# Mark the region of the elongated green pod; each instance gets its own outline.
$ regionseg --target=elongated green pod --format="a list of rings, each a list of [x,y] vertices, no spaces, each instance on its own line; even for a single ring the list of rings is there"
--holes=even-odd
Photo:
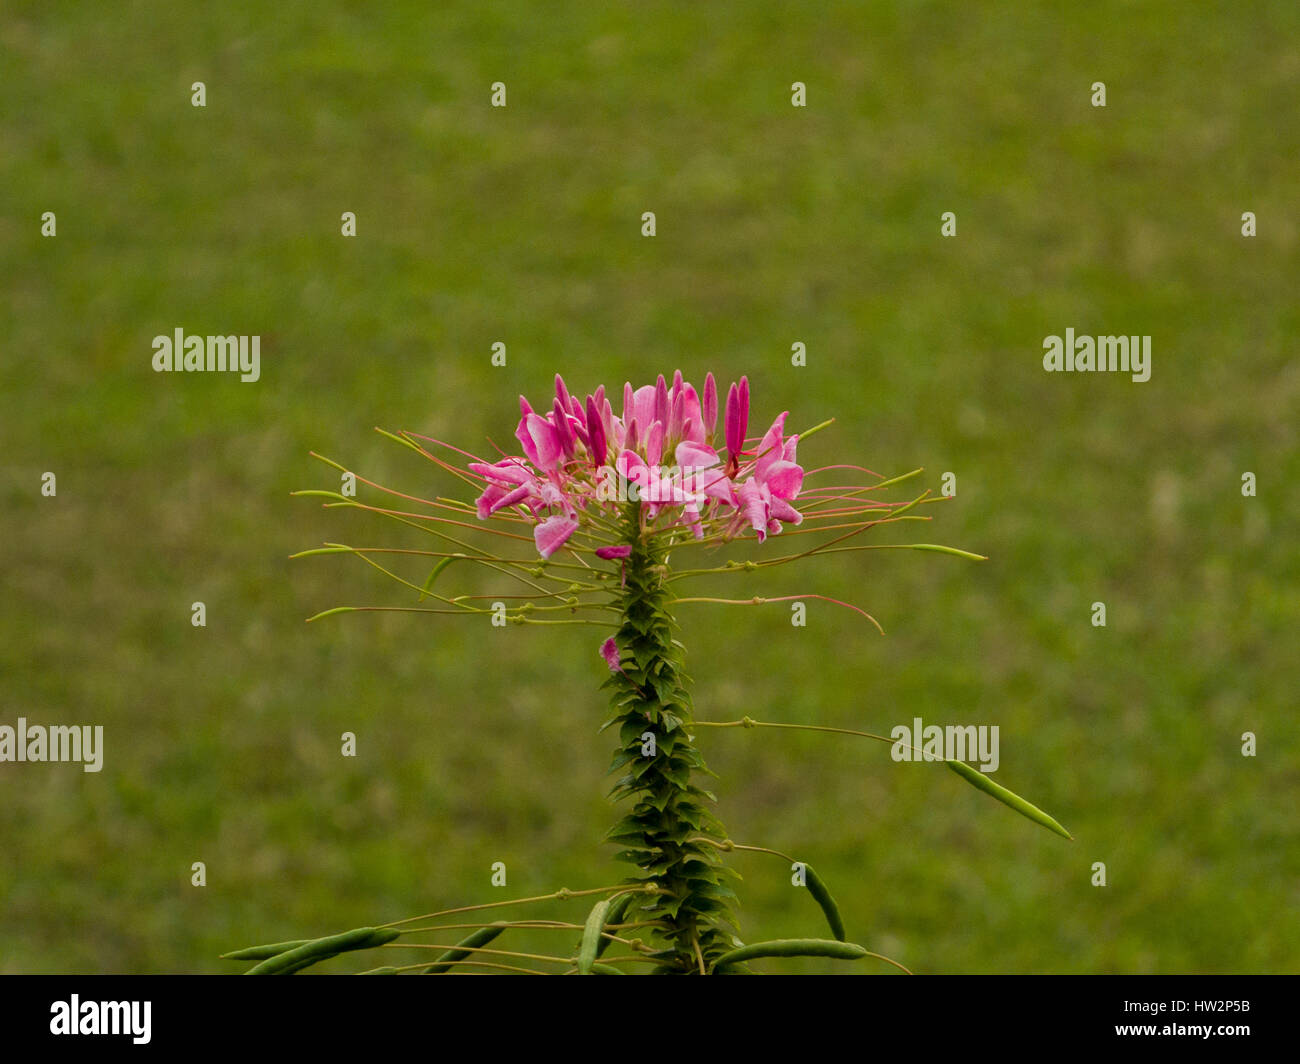
[[[611,964],[599,962],[594,962],[592,966],[592,973],[606,975],[623,975],[627,974],[615,966]]]
[[[434,585],[439,575],[458,557],[464,557],[464,554],[457,554],[440,559],[433,569],[423,585],[420,596],[419,601],[423,601],[424,598],[431,593]]]
[[[597,949],[610,908],[610,900],[602,899],[593,906],[586,921],[578,953],[577,964],[579,975],[590,975],[597,955]]]
[[[244,948],[233,952],[221,955],[221,959],[244,960],[262,960],[277,956],[282,953],[306,944],[312,940],[292,940],[284,942],[267,944]]]
[[[273,974],[285,976],[295,974],[302,970],[332,958],[339,955],[337,952],[332,952],[314,956],[301,960],[286,968]]]
[[[714,963],[715,972],[734,964],[762,957],[827,957],[846,960],[857,960],[869,955],[868,951],[860,945],[835,940],[813,939],[784,939],[751,944],[726,953]]]
[[[363,927],[336,935],[309,941],[300,946],[264,960],[244,974],[253,975],[276,974],[291,974],[290,970],[294,971],[345,952],[376,947],[391,941],[399,936],[401,932],[394,928]]]
[[[835,939],[842,942],[846,940],[844,925],[837,905],[824,882],[817,874],[811,865],[804,863],[806,889],[822,909]]]
[[[935,544],[907,544],[909,549],[942,553],[971,560],[986,561],[988,557],[948,546]]]
[[[357,973],[359,975],[394,975],[398,974],[398,969],[393,966],[382,966],[376,968]]]
[[[1052,817],[1014,793],[994,782],[986,776],[964,762],[950,759],[946,761],[947,766],[973,786],[1020,813],[1027,818],[1045,827],[1061,836],[1072,840],[1072,836]]]
[[[623,922],[627,912],[635,899],[636,895],[630,892],[618,896],[612,903],[605,921],[606,926]],[[613,940],[601,934],[598,941],[595,956],[600,958]]]
[[[466,937],[454,947],[443,953],[434,964],[430,965],[422,974],[442,974],[448,971],[454,963],[470,957],[475,949],[485,946],[501,934],[507,925],[505,922],[497,922],[491,925],[478,929]]]

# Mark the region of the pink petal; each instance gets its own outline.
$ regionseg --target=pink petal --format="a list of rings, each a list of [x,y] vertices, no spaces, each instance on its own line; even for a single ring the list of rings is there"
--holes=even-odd
[[[493,504],[506,493],[499,484],[490,483],[476,501],[477,516],[481,520],[486,520],[493,512]]]
[[[710,371],[706,377],[702,406],[702,427],[710,439],[715,431],[718,412],[718,401],[716,383],[713,375]]]
[[[624,545],[604,546],[596,549],[595,553],[597,557],[606,560],[621,559],[629,557],[632,551],[631,545],[623,544]]]
[[[735,507],[739,505],[732,480],[718,470],[708,470],[699,474],[696,478],[694,486],[695,490],[728,506]]]
[[[677,482],[669,477],[660,476],[653,479],[649,501],[662,505],[680,505],[693,501],[693,498],[685,493]]]
[[[686,384],[681,392],[682,398],[682,416],[681,439],[686,439],[701,445],[706,443],[703,420],[699,398],[693,386]]]
[[[792,499],[797,496],[802,486],[803,474],[802,468],[796,464],[784,461],[779,461],[768,467],[764,480],[773,497],[784,499]]]
[[[517,487],[493,502],[488,509],[489,516],[499,510],[516,504],[528,498],[532,493],[531,487],[525,484]]]
[[[555,468],[561,454],[561,442],[556,429],[550,422],[534,413],[527,415],[527,429],[536,453],[535,463],[538,467],[549,471]]]
[[[528,427],[528,418],[535,416],[530,409],[521,418],[515,432],[515,436],[519,441],[526,456],[534,465],[538,465],[537,449]],[[521,396],[521,405],[527,405],[525,400]]]
[[[691,527],[694,538],[698,539],[702,539],[704,535],[700,513],[697,505],[693,502],[686,504],[683,508],[683,520]]]
[[[592,396],[587,398],[585,412],[588,436],[588,448],[592,458],[593,464],[597,468],[604,464],[607,451],[606,434],[603,420],[599,411],[599,402]]]
[[[534,530],[535,543],[539,552],[543,558],[548,558],[563,546],[578,527],[578,520],[564,515],[555,515],[540,523]]]
[[[521,484],[534,482],[535,478],[523,463],[522,459],[508,458],[491,465],[484,463],[470,463],[469,468],[484,478],[510,484]]]
[[[622,672],[620,653],[614,638],[610,637],[601,644],[600,654],[612,672]]]
[[[668,439],[679,439],[682,435],[682,430],[685,418],[684,397],[680,391],[674,390],[669,399],[669,410],[667,422],[666,435]]]
[[[686,440],[678,444],[675,450],[675,460],[684,473],[691,470],[706,470],[720,463],[720,458],[711,447]]]
[[[654,419],[655,388],[652,384],[640,387],[634,393],[633,416],[641,426],[648,426]]]
[[[558,398],[554,402],[550,421],[554,428],[560,448],[566,458],[572,458],[574,451],[574,438],[568,415]],[[539,458],[542,452],[539,447]]]
[[[632,450],[624,450],[618,457],[615,464],[616,471],[626,480],[643,489],[649,484],[650,475],[649,468],[641,457]]]
[[[725,419],[726,442],[730,459],[734,463],[743,450],[747,432],[749,409],[749,389],[747,377],[742,377],[740,382],[731,386],[728,395]]]
[[[792,522],[796,525],[800,524],[803,519],[802,514],[794,509],[788,502],[774,496],[771,501],[771,513],[773,517],[782,521]]]
[[[766,538],[768,519],[768,496],[763,485],[751,477],[739,489],[737,493],[740,503],[751,526],[755,531],[760,542]]]
[[[783,428],[788,412],[783,412],[774,421],[763,437],[757,449],[756,473],[760,480],[767,480],[767,470],[775,463],[782,460],[784,455]]]
[[[658,465],[663,457],[664,427],[661,421],[656,420],[651,425],[646,435],[645,444],[645,453],[647,461],[652,465]]]

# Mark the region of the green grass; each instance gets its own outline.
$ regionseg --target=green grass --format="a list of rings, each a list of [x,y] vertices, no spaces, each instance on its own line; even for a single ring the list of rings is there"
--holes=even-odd
[[[3,597],[0,613],[0,722],[103,723],[106,768],[0,764],[0,972],[220,971],[219,952],[498,898],[614,883],[621,873],[598,839],[611,819],[596,630],[505,630],[399,615],[302,619],[330,605],[406,601],[353,558],[285,559],[324,540],[389,544],[402,534],[287,493],[338,484],[309,449],[417,494],[438,484],[425,465],[371,430],[411,428],[473,448],[511,440],[516,393],[542,394],[561,370],[576,392],[672,372],[751,376],[757,421],[788,407],[794,428],[838,418],[800,452],[805,462],[856,461],[890,475],[924,465],[926,487],[955,471],[959,493],[917,537],[990,555],[982,565],[926,553],[868,552],[714,585],[736,595],[814,592],[853,599],[880,619],[888,635],[820,603],[792,630],[787,605],[681,607],[700,718],[801,721],[881,731],[912,719],[1001,726],[1000,781],[1061,820],[1074,844],[1039,829],[936,766],[894,764],[879,744],[798,733],[728,730],[701,734],[732,837],[812,861],[838,898],[851,938],[923,972],[1288,972],[1300,969],[1300,739],[1294,723],[1300,602],[1296,199],[1300,8],[1278,3],[1094,4],[1071,14],[988,4],[551,5],[392,5],[381,18],[358,5],[9,4],[0,20],[0,281]],[[262,335],[260,383],[150,372],[151,337],[175,329]],[[822,935],[821,916],[775,857],[743,854],[746,939]],[[1153,336],[1152,380],[1043,373],[1042,337],[1065,330]],[[488,885],[493,861],[509,866],[507,891]],[[359,757],[339,757],[341,732],[358,734]],[[488,107],[494,80],[507,82],[509,107]],[[808,108],[789,106],[792,81],[808,83]],[[944,210],[958,213],[958,237],[938,237]],[[1239,235],[1241,211],[1258,213],[1259,236]],[[1109,627],[1090,627],[1092,601],[1107,602]],[[358,214],[357,238],[338,235],[343,210]],[[57,499],[38,494],[43,471],[58,473]],[[536,932],[515,948],[572,945]],[[58,213],[58,237],[38,235],[44,210]],[[657,212],[656,238],[639,236],[641,211]],[[1258,498],[1241,498],[1242,471],[1258,474]],[[770,968],[827,971],[833,963],[787,961]],[[488,365],[495,340],[508,343],[508,367]],[[1258,735],[1259,757],[1240,757],[1242,732]],[[207,108],[189,106],[194,80],[207,82]],[[194,600],[207,603],[207,629],[189,625]],[[808,345],[808,367],[789,366],[794,340]],[[1104,111],[1087,102],[1095,80],[1109,89]],[[1109,886],[1091,886],[1092,862],[1106,862]],[[190,863],[202,860],[209,885],[190,886]],[[581,923],[586,904],[551,909]]]

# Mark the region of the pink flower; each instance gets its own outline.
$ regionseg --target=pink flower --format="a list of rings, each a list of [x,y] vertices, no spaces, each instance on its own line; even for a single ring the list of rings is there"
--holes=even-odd
[[[620,653],[614,638],[610,637],[603,642],[600,648],[600,654],[612,672],[622,672]]]
[[[681,526],[697,539],[725,538],[751,527],[761,540],[780,531],[781,522],[803,520],[790,503],[802,491],[803,471],[794,455],[798,437],[784,438],[786,413],[781,413],[763,437],[756,452],[745,451],[750,407],[749,384],[745,376],[728,389],[724,421],[726,461],[714,447],[718,413],[718,386],[710,373],[701,394],[676,371],[670,385],[661,374],[653,385],[623,385],[622,417],[616,416],[603,387],[582,399],[572,394],[559,374],[548,413],[541,414],[522,396],[516,435],[523,453],[491,463],[473,461],[468,467],[485,482],[476,507],[481,520],[506,512],[533,522],[536,547],[544,559],[566,546],[580,526],[597,545],[569,550],[593,550],[602,560],[627,559],[629,545],[609,541],[610,532],[625,520],[627,503],[638,500],[644,523],[658,527]]]

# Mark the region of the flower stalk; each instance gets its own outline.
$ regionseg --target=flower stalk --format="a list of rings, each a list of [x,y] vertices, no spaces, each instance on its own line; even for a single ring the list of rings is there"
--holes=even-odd
[[[611,716],[605,727],[617,727],[619,743],[610,771],[624,770],[610,794],[631,804],[630,811],[611,828],[608,838],[622,847],[618,857],[636,867],[628,883],[654,883],[662,890],[641,907],[637,917],[658,921],[664,947],[660,970],[682,974],[707,971],[712,961],[732,948],[735,923],[730,904],[735,895],[728,882],[737,874],[723,865],[717,844],[725,838],[725,830],[709,808],[715,797],[695,783],[695,776],[709,772],[692,736],[693,710],[670,606],[666,557],[645,531],[640,505],[631,502],[625,512],[625,530],[631,550],[625,561],[625,582],[622,589],[622,621],[615,640],[620,652],[619,666],[604,685],[611,690]]]

